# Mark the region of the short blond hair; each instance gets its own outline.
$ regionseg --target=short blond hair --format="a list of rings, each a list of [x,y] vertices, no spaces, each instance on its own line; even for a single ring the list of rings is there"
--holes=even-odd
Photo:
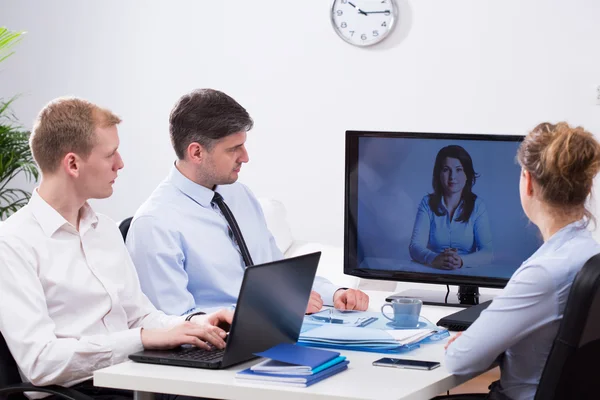
[[[68,153],[72,152],[87,160],[96,142],[95,127],[107,128],[118,124],[122,121],[117,115],[86,100],[78,98],[58,98],[47,104],[40,112],[36,118],[30,139],[30,145],[33,156],[41,171],[49,173],[55,172],[59,166],[62,158]]]

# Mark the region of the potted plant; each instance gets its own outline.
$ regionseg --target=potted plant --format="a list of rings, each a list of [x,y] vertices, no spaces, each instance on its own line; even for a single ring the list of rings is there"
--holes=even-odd
[[[28,181],[37,181],[39,174],[31,153],[28,142],[30,133],[23,128],[10,110],[10,106],[17,96],[5,100],[0,97],[0,220],[5,219],[27,203],[31,194],[23,189],[11,187],[11,181],[18,175],[23,173]],[[13,32],[0,26],[0,63],[13,54],[9,48],[19,41],[23,32]]]

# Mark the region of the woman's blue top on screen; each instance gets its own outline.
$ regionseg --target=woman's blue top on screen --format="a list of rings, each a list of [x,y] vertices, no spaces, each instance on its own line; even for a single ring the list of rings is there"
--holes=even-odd
[[[430,207],[429,202],[430,195],[426,195],[422,200],[419,206],[409,248],[411,259],[430,266],[436,256],[447,248],[455,248],[463,261],[463,266],[477,266],[492,263],[493,257],[492,238],[487,210],[483,201],[478,196],[474,204],[474,208],[469,219],[465,222],[456,221],[463,209],[463,201],[460,202],[451,220],[443,200],[440,203],[440,209],[444,211],[442,216],[436,215]]]

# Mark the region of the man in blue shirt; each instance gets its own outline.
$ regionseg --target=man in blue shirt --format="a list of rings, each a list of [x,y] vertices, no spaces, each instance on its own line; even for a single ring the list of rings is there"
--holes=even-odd
[[[252,192],[237,180],[242,164],[249,160],[245,146],[246,132],[252,128],[253,122],[246,110],[227,94],[211,89],[200,89],[185,95],[178,101],[170,115],[170,137],[178,159],[168,175],[135,214],[128,233],[126,243],[138,272],[143,291],[158,309],[175,314],[184,314],[199,310],[205,311],[230,305],[236,303],[246,265],[265,263],[284,258],[267,226],[261,207]],[[317,312],[324,304],[343,309],[367,310],[369,298],[366,294],[357,290],[340,288],[323,278],[317,276],[306,313]],[[224,212],[216,197],[223,199],[228,208]],[[230,210],[236,222],[231,224],[226,216]],[[242,255],[247,247],[249,255]]]

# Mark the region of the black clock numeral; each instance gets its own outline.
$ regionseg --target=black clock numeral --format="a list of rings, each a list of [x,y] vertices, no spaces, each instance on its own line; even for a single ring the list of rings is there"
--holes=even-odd
[[[353,36],[355,32],[356,31],[349,31],[351,35],[352,38]]]
[[[342,5],[343,4],[347,4],[348,0],[341,0]]]
[[[362,34],[361,37],[362,40],[367,40],[367,35],[366,34]]]
[[[383,27],[387,27],[387,24],[385,20],[381,25]]]
[[[340,26],[342,27],[340,28],[346,28],[347,26],[346,22],[342,22]]]
[[[343,11],[341,10],[337,10],[336,12],[337,16],[341,16],[343,15]]]
[[[379,36],[379,32],[376,30],[373,31],[373,36],[375,37]]]
[[[390,15],[390,11],[388,10],[386,10],[384,14],[385,16],[389,16]]]

